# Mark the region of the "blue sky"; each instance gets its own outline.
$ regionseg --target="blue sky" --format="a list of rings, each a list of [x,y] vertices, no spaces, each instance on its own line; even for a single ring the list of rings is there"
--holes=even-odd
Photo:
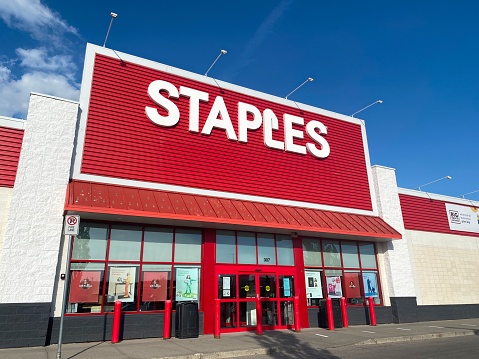
[[[442,180],[423,188],[424,191],[453,196],[479,190],[479,20],[479,2],[470,0],[442,1],[423,0],[395,2],[346,0],[342,1],[284,0],[203,1],[87,0],[80,1],[40,0],[0,0],[0,115],[25,118],[30,91],[78,100],[86,42],[103,45],[110,20],[110,12],[117,12],[106,47],[197,73],[204,74],[222,48],[228,51],[208,74],[213,77],[256,90],[284,97],[309,77],[315,78],[289,97],[299,102],[348,115],[380,99],[384,101],[356,115],[366,122],[371,163],[396,168],[398,186],[411,189],[449,175],[453,180]],[[479,191],[465,197],[479,201]]]

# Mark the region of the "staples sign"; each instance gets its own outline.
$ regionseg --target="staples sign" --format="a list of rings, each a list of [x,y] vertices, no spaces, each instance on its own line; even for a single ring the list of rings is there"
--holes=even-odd
[[[248,143],[248,131],[257,130],[262,127],[265,147],[306,155],[308,153],[317,158],[326,158],[330,153],[330,147],[324,135],[327,135],[327,127],[322,123],[316,120],[311,120],[304,126],[304,118],[284,113],[282,115],[284,132],[282,141],[273,138],[273,131],[278,131],[280,127],[278,117],[272,110],[267,108],[262,112],[254,105],[243,102],[237,102],[237,108],[228,110],[222,96],[217,96],[213,99],[209,99],[209,93],[184,86],[180,86],[179,91],[174,84],[161,80],[155,80],[148,86],[148,96],[167,114],[162,116],[156,107],[145,106],[146,115],[154,124],[164,127],[172,127],[178,124],[180,120],[180,110],[172,99],[177,99],[181,96],[189,98],[189,132],[210,136],[214,128],[225,131],[227,138],[232,141]],[[213,100],[213,104],[206,119],[200,119],[200,106]],[[304,145],[297,144],[294,140],[303,140],[308,135]],[[237,116],[236,121],[231,120],[232,116]],[[233,127],[233,122],[238,123],[237,128]],[[200,120],[204,125],[200,130]],[[163,93],[167,94],[166,98]]]

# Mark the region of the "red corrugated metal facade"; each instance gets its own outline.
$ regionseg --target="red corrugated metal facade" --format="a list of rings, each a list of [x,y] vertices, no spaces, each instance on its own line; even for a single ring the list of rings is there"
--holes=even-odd
[[[372,206],[364,148],[360,125],[301,110],[297,107],[290,107],[184,78],[160,71],[97,54],[95,61],[81,170],[81,174],[87,174],[229,192],[365,210],[372,210]],[[261,112],[269,107],[278,117],[280,128],[274,135],[276,140],[283,141],[282,117],[285,113],[305,118],[305,125],[311,120],[321,121],[328,129],[326,137],[331,149],[330,155],[325,159],[265,148],[262,129],[248,132],[248,142],[244,143],[228,140],[224,130],[214,129],[210,136],[188,132],[189,110],[189,99],[183,96],[178,99],[170,99],[180,110],[180,122],[173,128],[159,127],[151,122],[145,114],[145,106],[159,108],[149,97],[147,91],[150,82],[162,79],[177,86],[185,86],[209,93],[209,102],[200,102],[200,133],[216,96],[223,97],[234,127],[237,134],[237,105],[239,101],[254,105]],[[305,140],[295,140],[296,144],[305,145]]]
[[[478,233],[450,230],[445,204],[446,203],[452,203],[429,198],[419,197],[403,194],[399,194],[403,219],[404,221],[405,228],[409,230],[414,230],[432,232],[445,233],[449,234],[479,237]]]
[[[224,198],[194,195],[155,190],[78,181],[74,181],[69,184],[69,194],[65,209],[69,211],[109,214],[187,221],[214,224],[224,224],[246,226],[250,227],[282,229],[290,231],[302,231],[319,234],[352,235],[358,237],[373,239],[400,239],[401,235],[379,217],[286,206],[256,202],[235,200]]]
[[[0,187],[13,187],[15,181],[23,138],[24,132],[23,130],[3,127],[0,127]]]

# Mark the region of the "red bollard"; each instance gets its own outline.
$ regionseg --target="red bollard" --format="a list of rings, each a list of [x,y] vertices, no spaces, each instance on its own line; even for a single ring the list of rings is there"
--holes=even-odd
[[[113,319],[112,336],[111,342],[114,343],[118,343],[119,341],[120,330],[121,312],[122,302],[118,300],[114,303],[114,315]]]
[[[376,319],[374,305],[374,298],[372,297],[368,297],[369,310],[370,318],[370,323],[372,326],[376,326]]]
[[[214,322],[215,320],[214,331],[214,338],[220,339],[220,301],[219,299],[215,299],[215,315]]]
[[[261,335],[263,334],[262,317],[262,310],[261,301],[259,295],[257,295],[256,298],[256,315],[257,321],[256,334]]]
[[[346,299],[343,297],[341,297],[341,305],[342,315],[343,323],[343,327],[348,327],[348,323],[347,306]]]
[[[326,305],[328,324],[328,330],[334,330],[334,320],[332,306],[332,302],[331,298],[326,298]]]
[[[295,332],[300,332],[301,330],[300,321],[300,317],[299,312],[300,314],[299,307],[299,296],[295,296],[294,299],[294,328]]]
[[[172,301],[170,300],[166,300],[165,302],[164,321],[164,330],[163,339],[170,339],[171,337],[171,317]]]

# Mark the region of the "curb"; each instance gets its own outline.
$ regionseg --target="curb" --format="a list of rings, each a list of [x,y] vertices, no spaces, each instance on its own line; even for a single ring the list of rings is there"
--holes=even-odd
[[[154,358],[152,359],[219,359],[239,357],[258,355],[270,355],[284,353],[300,353],[303,351],[300,349],[296,350],[292,349],[277,347],[272,348],[260,348],[241,350],[220,352],[208,353],[200,353],[178,356],[170,356],[166,357]]]
[[[419,335],[405,336],[396,337],[380,338],[371,339],[354,344],[355,345],[364,345],[379,344],[401,342],[414,341],[431,339],[442,338],[449,338],[453,337],[464,336],[475,335],[475,331],[469,331],[465,330],[467,331],[436,333]]]

